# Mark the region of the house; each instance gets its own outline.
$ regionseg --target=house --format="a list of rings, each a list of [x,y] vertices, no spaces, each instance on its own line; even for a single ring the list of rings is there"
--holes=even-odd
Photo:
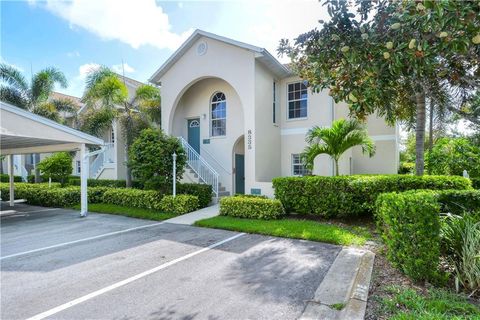
[[[125,154],[124,139],[118,119],[116,119],[112,122],[112,126],[105,131],[100,137],[105,143],[104,148],[104,152],[90,158],[89,171],[89,178],[96,179],[112,179],[121,180],[125,179],[126,175]],[[27,175],[34,175],[34,164],[49,156],[50,152],[41,154],[27,154],[14,156],[14,175],[22,176],[26,181]],[[77,116],[87,111],[86,105],[82,102],[80,98],[64,94],[57,92],[53,92],[49,99],[70,100],[73,104],[77,106],[76,113],[62,112],[61,114],[62,122],[71,127],[77,126],[75,122]],[[129,99],[133,99],[136,90],[142,83],[130,78],[118,75],[124,82],[128,90]],[[73,158],[73,171],[71,175],[80,176],[80,170],[81,164],[80,157],[80,153],[78,151]],[[7,168],[7,160],[2,160],[2,172],[6,172]],[[124,106],[116,106],[120,109]],[[37,161],[34,160],[37,156]]]
[[[150,78],[151,83],[161,86],[162,104],[162,128],[166,133],[180,137],[188,155],[188,169],[184,176],[185,180],[210,183],[217,195],[239,193],[273,195],[272,177],[303,175],[309,173],[300,161],[300,155],[306,145],[305,134],[313,125],[328,126],[336,119],[348,117],[348,106],[344,103],[334,103],[327,91],[312,93],[303,81],[265,49],[199,30],[196,30],[181,46]],[[344,174],[361,174],[372,173],[393,174],[397,172],[399,152],[398,147],[399,139],[398,126],[389,127],[382,118],[370,116],[367,121],[368,132],[375,142],[377,149],[376,155],[371,158],[363,154],[359,148],[352,148],[341,157],[340,172]],[[316,158],[314,174],[332,176],[334,168],[332,160],[327,155]]]

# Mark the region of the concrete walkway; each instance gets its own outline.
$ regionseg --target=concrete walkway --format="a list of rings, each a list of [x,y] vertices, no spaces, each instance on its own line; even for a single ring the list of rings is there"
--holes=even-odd
[[[193,225],[196,221],[212,217],[219,215],[219,204],[216,204],[211,206],[191,212],[191,213],[186,214],[166,220],[165,221],[165,222],[170,223],[188,225]]]

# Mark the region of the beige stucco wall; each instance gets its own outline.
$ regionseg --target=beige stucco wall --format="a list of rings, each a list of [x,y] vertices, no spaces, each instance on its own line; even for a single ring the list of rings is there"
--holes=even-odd
[[[273,123],[273,84],[275,77],[267,68],[257,61],[255,64],[255,144],[255,163],[256,169],[255,176],[255,180],[261,182],[270,182],[275,177],[281,175],[281,163],[279,160],[281,157],[281,138],[279,125]],[[277,104],[278,102],[278,91],[277,93]],[[280,82],[276,81],[278,86]]]

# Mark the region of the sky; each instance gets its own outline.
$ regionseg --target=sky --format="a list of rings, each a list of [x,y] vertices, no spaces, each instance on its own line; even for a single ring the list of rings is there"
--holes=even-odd
[[[105,65],[120,73],[124,71],[126,76],[145,82],[196,28],[268,49],[272,55],[277,56],[276,49],[281,38],[293,39],[300,34],[319,26],[318,20],[327,18],[326,10],[316,1],[297,0],[224,1],[173,1],[137,0],[82,0],[64,1],[54,0],[42,1],[38,0],[12,1],[0,0],[1,34],[0,61],[15,66],[28,78],[34,73],[46,67],[54,66],[63,71],[69,82],[68,89],[57,88],[57,91],[79,97],[83,94],[85,75],[91,70],[99,65]],[[283,62],[289,62],[284,58],[278,58]]]

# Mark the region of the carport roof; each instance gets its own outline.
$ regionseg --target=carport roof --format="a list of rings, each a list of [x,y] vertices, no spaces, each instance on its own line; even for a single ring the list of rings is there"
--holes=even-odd
[[[42,153],[60,151],[78,150],[81,144],[90,145],[104,145],[103,140],[85,133],[60,124],[51,120],[32,113],[4,102],[0,102],[0,150],[2,155],[15,154]]]

